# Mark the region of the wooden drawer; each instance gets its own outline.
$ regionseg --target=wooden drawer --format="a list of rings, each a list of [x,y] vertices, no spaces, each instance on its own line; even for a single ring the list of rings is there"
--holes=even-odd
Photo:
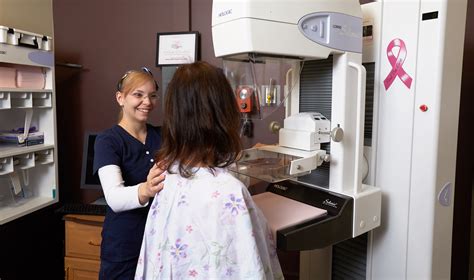
[[[102,216],[80,215],[65,215],[66,252],[65,253],[67,257],[76,257],[96,260],[100,260],[100,250],[102,226],[104,217]]]
[[[65,279],[70,280],[97,280],[98,278],[100,266],[100,261],[96,260],[90,260],[78,258],[69,257],[65,257]]]

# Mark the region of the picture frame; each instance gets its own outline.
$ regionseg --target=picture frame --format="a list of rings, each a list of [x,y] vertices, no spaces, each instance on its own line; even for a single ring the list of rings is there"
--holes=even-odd
[[[199,60],[199,32],[195,31],[189,32],[167,32],[157,33],[157,46],[156,65],[157,67],[166,66],[176,66],[184,64],[192,63]]]

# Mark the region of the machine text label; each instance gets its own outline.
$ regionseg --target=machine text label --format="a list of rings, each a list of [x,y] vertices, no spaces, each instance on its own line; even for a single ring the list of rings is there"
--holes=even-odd
[[[218,16],[221,17],[232,14],[232,9],[228,9],[230,10],[226,10],[224,11],[219,13]]]
[[[321,204],[325,205],[335,208],[337,208],[337,204],[339,203],[333,202],[329,199],[327,199]]]
[[[281,190],[285,191],[289,188],[284,186],[283,186],[275,184],[274,187]]]

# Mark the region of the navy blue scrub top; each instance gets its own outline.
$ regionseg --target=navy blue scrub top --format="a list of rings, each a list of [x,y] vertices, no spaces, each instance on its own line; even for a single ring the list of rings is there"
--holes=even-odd
[[[121,126],[117,125],[99,134],[96,139],[94,149],[94,162],[93,169],[95,173],[102,167],[109,165],[116,165],[120,167],[125,186],[133,186],[146,181],[148,173],[154,162],[153,158],[155,153],[161,146],[161,131],[159,127],[154,127],[147,124],[147,135],[145,145],[125,131]],[[138,257],[140,251],[145,225],[150,203],[145,207],[116,213],[109,207],[107,207],[102,233],[101,258],[108,261],[117,262],[130,260]]]

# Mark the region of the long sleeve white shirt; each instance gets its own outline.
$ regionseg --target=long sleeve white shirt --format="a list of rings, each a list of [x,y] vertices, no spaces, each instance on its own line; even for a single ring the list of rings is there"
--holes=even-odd
[[[125,186],[120,167],[116,165],[108,165],[101,167],[98,171],[99,178],[101,183],[105,198],[108,205],[114,212],[120,212],[124,211],[143,207],[147,206],[148,202],[143,205],[140,204],[139,199],[138,192],[139,184],[132,186]]]

